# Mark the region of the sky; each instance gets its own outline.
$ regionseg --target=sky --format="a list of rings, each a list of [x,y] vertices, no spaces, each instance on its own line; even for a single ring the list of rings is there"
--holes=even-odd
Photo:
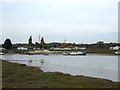
[[[118,42],[118,0],[39,0],[39,2],[29,2],[31,1],[23,2],[4,2],[0,3],[0,5],[2,12],[2,29],[1,27],[2,33],[2,39],[0,43],[4,43],[5,39],[10,38],[13,44],[14,43],[27,43],[30,36],[32,36],[33,42],[35,43],[36,41],[39,42],[39,35],[45,39],[45,42],[64,42],[65,39],[67,41],[65,42],[85,43],[94,43],[98,41],[111,42]]]

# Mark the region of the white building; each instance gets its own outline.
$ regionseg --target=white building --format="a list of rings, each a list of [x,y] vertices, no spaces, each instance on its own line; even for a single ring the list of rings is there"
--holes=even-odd
[[[28,48],[24,47],[19,47],[16,49],[21,50],[28,50]]]
[[[73,50],[70,48],[54,48],[54,50]]]
[[[5,48],[1,48],[0,46],[0,50],[5,50]]]
[[[87,48],[85,47],[75,47],[72,49],[83,49],[83,50]]]
[[[110,49],[114,49],[115,50],[120,49],[120,46],[116,46],[114,47],[110,47]]]

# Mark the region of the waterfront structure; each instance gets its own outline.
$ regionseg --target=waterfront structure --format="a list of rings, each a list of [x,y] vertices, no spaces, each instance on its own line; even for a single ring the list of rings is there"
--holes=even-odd
[[[1,47],[0,50],[4,50],[6,49]]]
[[[19,47],[16,49],[21,50],[28,50],[28,48],[26,47]]]
[[[113,46],[115,47],[110,47],[110,49],[114,49],[115,50],[120,49],[120,46]]]

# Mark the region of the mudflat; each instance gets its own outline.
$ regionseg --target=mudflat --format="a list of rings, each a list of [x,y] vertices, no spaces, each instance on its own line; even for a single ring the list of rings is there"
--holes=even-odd
[[[2,61],[2,87],[5,88],[118,88],[118,82],[114,82],[110,80],[104,79],[95,78],[83,76],[71,76],[71,75],[58,72],[46,72],[48,73],[43,72],[40,68],[37,67],[27,66],[24,64],[19,64],[10,62],[3,60]]]

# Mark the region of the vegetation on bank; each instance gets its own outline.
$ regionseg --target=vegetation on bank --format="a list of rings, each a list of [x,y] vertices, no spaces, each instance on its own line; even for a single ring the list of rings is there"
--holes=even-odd
[[[26,66],[25,64],[21,64],[13,63],[6,61],[3,60],[2,63],[2,84],[3,88],[118,88],[118,84],[117,82],[113,82],[109,80],[96,78],[81,76],[72,76],[68,74],[65,74],[57,72],[54,73],[50,72],[46,73],[40,70],[39,68],[30,66]]]
[[[98,41],[97,43],[89,44],[83,44],[67,43],[56,43],[58,42],[54,43],[56,42],[50,43],[45,43],[43,36],[38,44],[38,42],[35,42],[35,45],[32,41],[32,36],[30,36],[28,40],[28,43],[24,44],[18,43],[20,44],[12,44],[12,43],[10,39],[6,39],[4,42],[4,44],[0,45],[0,46],[5,48],[6,49],[1,51],[4,53],[18,53],[23,54],[30,51],[40,50],[44,50],[57,51],[80,51],[88,53],[98,53],[115,54],[115,51],[120,50],[120,49],[110,49],[110,47],[119,46],[120,46],[120,43],[105,43],[102,41]],[[63,48],[69,48],[72,50],[67,49],[63,50],[65,49],[61,50],[61,46]],[[60,48],[60,50],[57,50],[53,48]],[[22,49],[18,47],[26,47],[24,48]],[[86,49],[85,50],[81,49],[82,47]],[[26,48],[26,51],[25,49]]]
[[[46,49],[57,48],[61,47],[68,48],[68,47],[73,49],[75,47],[81,48],[92,49],[114,49],[116,48],[114,47],[119,48],[120,46],[120,43],[111,43],[113,42],[107,43],[102,42],[104,41],[99,41],[95,43],[89,44],[85,43],[87,44],[78,43],[80,44],[72,43],[68,43],[64,42],[62,43],[58,42],[46,43],[45,42],[43,37],[41,37],[41,41],[39,36],[39,42],[37,42],[33,43],[32,40],[32,36],[30,36],[27,43],[20,43],[12,44],[11,39],[6,39],[4,42],[4,44],[0,44],[0,47],[2,47],[6,49],[17,49],[19,47],[25,47],[29,49],[34,49],[32,48],[41,49]],[[119,46],[119,47],[115,47],[117,46]]]
[[[9,54],[14,53],[24,54],[25,52],[34,51],[36,50],[23,50],[11,49],[6,49],[8,50],[3,50],[0,52],[7,53],[11,53]]]
[[[115,54],[115,51],[117,51],[117,50],[112,50],[112,49],[86,49],[87,50],[73,49],[73,50],[55,50],[53,52],[55,51],[56,53],[57,51],[59,52],[59,51],[62,51],[65,52],[65,51],[68,51],[69,52],[70,51],[70,52],[74,52],[74,51],[82,51],[82,52],[86,52],[86,53],[102,53],[102,54]],[[23,54],[30,51],[37,51],[37,50],[17,50],[17,49],[7,49],[7,50],[2,50],[1,52],[3,52],[3,53],[19,53],[19,54]],[[50,50],[48,49],[48,50]],[[39,51],[39,50],[38,50]],[[41,51],[42,51],[42,50]]]
[[[108,49],[86,49],[86,52],[89,53],[101,53],[112,54],[116,54],[114,53],[118,50]]]
[[[102,53],[106,54],[104,53],[109,54],[115,54],[115,50],[116,51],[118,50],[108,49],[87,49],[83,50],[79,49],[74,49],[72,50],[53,50],[56,51],[80,51],[88,53]]]

